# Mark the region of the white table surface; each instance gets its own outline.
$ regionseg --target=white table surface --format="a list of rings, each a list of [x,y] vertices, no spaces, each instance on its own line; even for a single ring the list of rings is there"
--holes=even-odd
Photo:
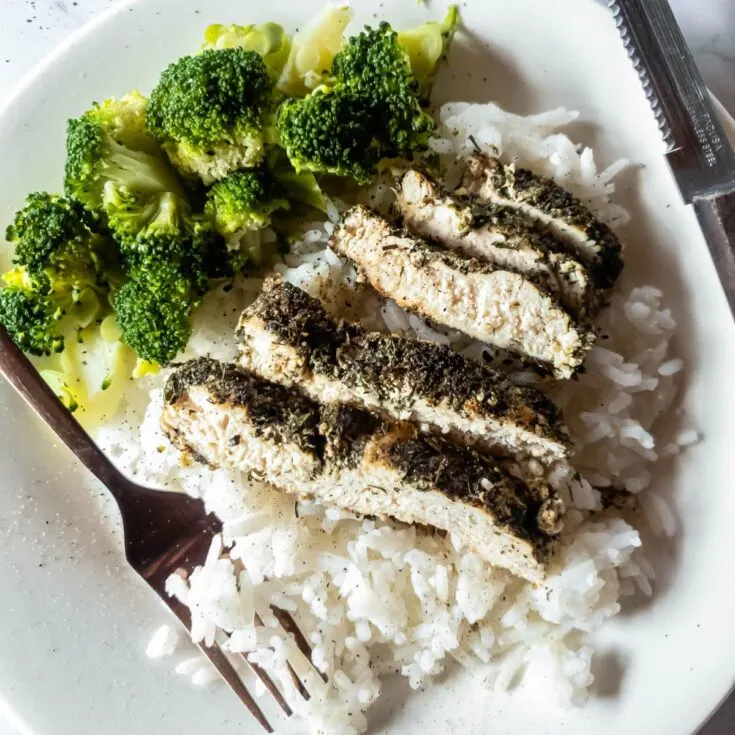
[[[70,33],[102,11],[115,4],[119,0],[0,0],[0,99],[7,94],[29,69]],[[731,113],[735,116],[735,0],[670,0],[707,84]],[[699,735],[735,735],[735,697],[734,695]],[[0,710],[0,735],[53,735],[29,732],[20,721],[13,722]]]

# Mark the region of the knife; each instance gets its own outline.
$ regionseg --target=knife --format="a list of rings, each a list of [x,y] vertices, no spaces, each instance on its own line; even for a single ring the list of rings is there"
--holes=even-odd
[[[735,155],[712,104],[711,99],[667,0],[609,0],[623,42],[640,78],[664,139],[667,159],[684,201],[693,206],[709,248],[732,312],[735,317]]]

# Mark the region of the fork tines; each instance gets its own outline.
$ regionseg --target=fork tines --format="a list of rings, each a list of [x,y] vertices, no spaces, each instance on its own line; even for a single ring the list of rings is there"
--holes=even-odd
[[[207,658],[222,678],[243,703],[265,731],[272,734],[274,729],[260,706],[243,681],[233,660],[236,654],[227,654],[217,641],[211,646],[206,646],[202,641],[196,644],[199,649]],[[287,612],[278,608],[271,608],[272,613],[287,635],[292,638],[298,650],[321,677],[326,681],[326,677],[314,667],[311,658],[311,647],[291,615]],[[283,693],[273,679],[263,667],[247,658],[247,654],[237,654],[237,659],[245,662],[250,670],[261,682],[287,718],[294,713]],[[159,585],[149,578],[149,581],[169,607],[184,625],[191,634],[191,617],[189,608],[174,596],[164,595],[157,589]],[[296,691],[307,701],[310,697],[309,691],[289,661],[289,670]],[[190,563],[179,567],[172,573],[178,573],[185,579],[198,564]],[[238,573],[244,569],[240,561],[233,560]],[[263,626],[263,621],[256,613],[255,618],[256,625]],[[199,559],[203,556],[199,553],[190,555],[189,560]]]

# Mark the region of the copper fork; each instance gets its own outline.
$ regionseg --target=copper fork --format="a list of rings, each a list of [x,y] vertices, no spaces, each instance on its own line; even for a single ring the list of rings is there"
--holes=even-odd
[[[73,453],[106,487],[114,497],[121,512],[126,559],[132,567],[158,595],[190,633],[191,619],[188,608],[165,591],[165,582],[170,575],[177,572],[187,576],[204,562],[213,537],[221,531],[220,520],[206,512],[202,502],[182,494],[154,490],[135,484],[123,475],[91,439],[46,383],[28,359],[9,337],[4,327],[0,326],[0,372]],[[267,733],[274,732],[271,724],[245,685],[225,652],[216,644],[210,647],[198,642],[198,647]],[[276,684],[263,669],[245,659],[246,663],[271,694],[287,717],[293,712]],[[310,651],[308,643],[289,614],[282,610],[274,610],[274,614],[289,635],[293,636],[300,651],[310,660]],[[308,698],[308,692],[292,670],[295,686],[302,696]]]

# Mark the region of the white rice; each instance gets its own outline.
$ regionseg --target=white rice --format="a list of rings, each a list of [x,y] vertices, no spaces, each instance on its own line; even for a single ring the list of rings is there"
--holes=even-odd
[[[601,489],[622,488],[637,494],[655,532],[671,536],[677,521],[662,494],[649,491],[655,462],[699,440],[696,431],[684,428],[663,442],[658,427],[674,421],[669,415],[684,362],[668,353],[676,325],[659,289],[646,285],[615,295],[599,321],[603,335],[579,378],[549,387],[564,412],[577,447],[573,463],[578,474],[552,477],[569,506],[564,541],[544,585],[537,588],[489,565],[453,540],[396,524],[361,519],[314,503],[302,503],[234,472],[183,466],[158,427],[163,376],[145,379],[138,387],[150,395],[142,423],[138,400],[131,399],[127,415],[99,431],[98,440],[125,469],[147,484],[199,495],[224,522],[223,537],[215,540],[206,563],[187,580],[172,577],[168,589],[192,609],[194,639],[210,643],[218,640],[227,651],[242,652],[269,671],[313,733],[359,733],[366,729],[365,711],[380,694],[380,674],[399,670],[415,689],[427,685],[452,660],[480,670],[493,687],[509,688],[531,660],[545,660],[555,673],[554,682],[562,704],[583,704],[593,682],[591,668],[594,652],[587,637],[621,609],[621,598],[638,590],[652,595],[653,570],[642,555],[640,533],[614,509],[603,511]],[[440,110],[444,128],[431,145],[450,163],[472,151],[474,144],[546,174],[584,198],[601,218],[616,225],[626,221],[627,214],[611,201],[615,175],[628,164],[621,160],[599,172],[590,149],[581,149],[559,130],[578,116],[563,109],[523,118],[489,105],[450,104]],[[488,349],[457,334],[436,329],[356,284],[353,271],[325,247],[333,224],[315,224],[278,270],[289,280],[324,300],[328,308],[361,319],[368,326],[449,344],[476,360]],[[212,294],[197,316],[195,335],[185,357],[206,354],[230,360],[235,354],[232,332],[239,311],[258,294],[258,279],[240,279],[232,291]],[[313,647],[312,663],[329,677],[326,685],[276,623],[271,604],[292,612]],[[212,674],[197,657],[181,662],[175,669],[203,685]],[[169,634],[160,630],[149,644],[148,655],[164,655],[171,647]],[[313,696],[307,703],[297,695],[287,664],[306,679]],[[536,380],[531,374],[521,372],[515,379]],[[254,625],[256,612],[265,626]]]
[[[168,625],[163,625],[159,627],[150,640],[146,649],[146,655],[152,659],[164,658],[172,654],[176,648],[179,642],[179,633],[175,631]]]

